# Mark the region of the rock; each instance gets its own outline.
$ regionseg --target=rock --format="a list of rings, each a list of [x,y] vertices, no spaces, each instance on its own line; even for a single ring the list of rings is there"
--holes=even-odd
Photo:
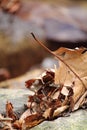
[[[28,100],[28,95],[33,94],[33,92],[29,91],[25,86],[25,81],[29,80],[27,79],[35,78],[41,74],[43,70],[39,69],[34,69],[21,76],[16,78],[10,79],[6,81],[0,82],[0,113],[4,113],[3,112],[5,113],[5,106],[7,101],[9,101],[13,104],[14,108],[14,109],[16,112],[20,112],[20,113],[22,112],[24,108],[24,104],[26,104]]]
[[[26,90],[28,89],[0,89],[0,113],[5,113],[6,112],[5,107],[7,101],[11,102],[12,103],[14,107],[14,111],[19,112],[19,113],[23,110],[24,106],[24,103],[25,105],[28,99],[28,95],[32,93],[29,91]]]
[[[37,126],[31,129],[32,130],[86,130],[87,128],[87,111],[85,110],[78,110],[78,111],[71,113],[69,117],[60,117],[52,121],[45,121]]]

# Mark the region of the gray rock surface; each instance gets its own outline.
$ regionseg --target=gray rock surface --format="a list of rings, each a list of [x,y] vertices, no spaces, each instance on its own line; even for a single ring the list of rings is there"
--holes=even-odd
[[[87,111],[85,110],[79,110],[75,112],[72,113],[72,115],[71,113],[69,117],[62,117],[55,119],[57,120],[51,121],[45,121],[37,126],[31,129],[32,130],[87,130]]]
[[[0,113],[2,113],[6,111],[5,108],[6,102],[8,101],[12,103],[14,107],[14,111],[19,112],[20,112],[20,110],[24,108],[24,104],[26,104],[28,99],[28,95],[33,93],[31,92],[27,89],[0,89]]]

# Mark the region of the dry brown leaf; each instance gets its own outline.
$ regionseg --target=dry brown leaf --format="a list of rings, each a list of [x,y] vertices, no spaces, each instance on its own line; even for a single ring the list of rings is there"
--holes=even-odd
[[[26,128],[30,128],[36,125],[37,125],[43,121],[44,121],[44,118],[42,117],[43,116],[38,113],[34,114],[33,114],[29,116],[28,116],[25,118],[23,123],[22,124],[22,128],[26,130]]]
[[[53,117],[58,117],[58,115],[65,111],[69,106],[67,105],[60,107],[55,110],[53,114]]]
[[[22,122],[20,120],[16,120],[13,124],[14,125],[12,125],[14,129],[22,130]]]
[[[85,48],[71,49],[65,48],[61,47],[63,48],[60,48],[56,51],[54,53],[59,56],[64,60],[62,61],[65,61],[80,78],[82,78],[86,76],[87,76],[87,64],[86,66],[87,62],[87,51],[86,51],[87,49]],[[56,73],[55,76],[55,81],[56,83],[60,83],[61,81],[65,84],[67,85],[70,84],[68,85],[73,84],[69,82],[73,81],[72,82],[77,78],[69,69],[64,63],[60,61],[59,60],[59,65],[60,65],[59,69],[57,69],[55,73]]]
[[[64,86],[69,86],[73,87],[73,89],[74,93],[73,98],[75,104],[79,98],[85,93],[86,90],[87,92],[87,53],[86,48],[74,49],[61,48],[59,49],[56,51],[55,50],[55,54],[60,56],[72,69],[80,78],[82,80],[82,82],[73,74],[74,73],[69,70],[69,69],[63,62],[59,61],[60,67],[57,69],[56,67],[55,72],[55,83],[58,84],[64,84]],[[84,87],[82,83],[83,82],[85,86],[86,87]]]
[[[36,96],[41,93],[42,91],[43,93],[41,94],[45,95],[46,101],[46,102],[42,99],[40,103],[41,105],[41,102],[46,103],[47,106],[42,114],[43,115],[45,119],[52,119],[55,117],[57,117],[65,111],[65,113],[67,108],[68,110],[68,112],[78,109],[83,103],[86,99],[87,97],[84,96],[87,91],[87,54],[87,49],[85,48],[79,48],[73,49],[63,48],[63,47],[58,49],[57,51],[53,52],[50,50],[45,46],[37,39],[33,33],[31,33],[33,37],[37,42],[40,45],[51,54],[56,57],[59,61],[59,68],[56,68],[55,66],[55,77],[52,77],[48,75],[44,77],[45,81],[42,88],[40,90],[38,94],[38,92],[35,94],[37,94]],[[46,96],[45,93],[43,92],[47,91],[47,87],[48,89],[49,87],[48,92],[51,92],[51,94]],[[53,93],[50,88],[53,86],[54,88]],[[35,100],[34,102],[39,106],[37,102]],[[48,82],[48,81],[52,81],[52,85],[51,82]],[[48,83],[48,85],[46,84]],[[58,106],[57,104],[58,102]],[[42,78],[43,80],[43,77]]]
[[[32,113],[31,114],[30,109],[27,109],[21,116],[19,120],[19,122],[18,120],[15,124],[16,128],[18,126],[24,128],[22,129],[30,128],[36,125],[37,125],[44,120],[44,119],[41,114],[37,113]]]
[[[78,109],[82,104],[84,101],[84,100],[87,96],[87,91],[86,91],[77,102],[74,107],[73,110],[73,111]]]
[[[6,116],[13,119],[13,121],[17,120],[17,116],[14,112],[13,109],[13,105],[9,102],[7,102],[6,107]]]
[[[50,115],[52,108],[48,108],[48,110],[47,108],[43,114],[43,118],[44,116],[46,120],[48,117],[49,119]]]
[[[57,50],[58,51],[53,52],[50,50],[42,43],[37,39],[33,33],[31,33],[33,37],[37,42],[40,45],[51,54],[56,57],[59,61],[59,68],[56,68],[55,66],[55,77],[54,84],[58,85],[59,89],[57,92],[55,91],[54,90],[53,97],[51,93],[51,95],[54,99],[58,96],[58,101],[61,101],[61,107],[57,106],[56,110],[55,107],[49,108],[46,109],[43,115],[44,115],[45,119],[46,118],[50,115],[51,109],[54,111],[52,114],[53,117],[53,113],[56,113],[57,110],[60,110],[60,108],[65,106],[68,105],[69,105],[69,111],[73,111],[74,109],[78,109],[81,105],[84,100],[85,97],[83,96],[84,94],[87,90],[87,57],[87,50],[86,48],[82,48],[70,49],[62,47]],[[59,112],[57,112],[57,114],[54,114],[54,118],[57,115],[58,115]],[[63,111],[64,113],[64,110]]]
[[[47,72],[46,75],[42,76],[41,78],[41,82],[40,87],[36,92],[30,99],[28,103],[32,104],[33,102],[33,106],[31,105],[32,109],[34,107],[39,108],[40,111],[43,111],[38,113],[38,112],[35,108],[35,111],[31,113],[30,108],[30,107],[23,113],[19,120],[19,123],[16,123],[16,126],[20,126],[20,122],[22,123],[22,127],[23,129],[30,128],[34,126],[47,119],[54,119],[54,118],[59,116],[62,113],[67,111],[65,110],[72,111],[73,111],[79,108],[83,102],[85,97],[87,96],[87,65],[86,67],[87,59],[87,53],[85,48],[75,49],[71,50],[71,49],[64,48],[60,48],[60,49],[53,53],[56,55],[58,55],[59,58],[60,56],[62,60],[59,61],[60,65],[58,69],[57,67],[55,70],[55,77],[53,72]],[[34,87],[36,87],[40,84],[36,84],[36,81],[39,79],[31,79],[26,82],[28,86],[29,89],[31,89],[32,83]],[[65,62],[62,62],[63,61]],[[73,73],[74,72],[76,73]],[[37,99],[39,100],[36,100]]]

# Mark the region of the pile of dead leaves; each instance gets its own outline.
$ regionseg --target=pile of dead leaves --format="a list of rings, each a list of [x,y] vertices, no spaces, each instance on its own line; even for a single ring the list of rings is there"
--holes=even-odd
[[[11,103],[7,102],[6,107],[6,117],[0,116],[0,123],[3,125],[0,125],[1,128],[2,126],[2,130],[8,129],[15,130],[13,129],[25,130],[39,124],[40,123],[45,120],[52,120],[60,116],[65,116],[71,112],[76,110],[80,108],[86,108],[87,106],[87,49],[85,48],[79,48],[73,49],[61,48],[54,52],[53,52],[56,57],[61,60],[59,62],[60,65],[58,69],[56,66],[54,70],[47,70],[39,77],[35,79],[31,79],[25,82],[28,89],[34,92],[34,94],[33,95],[29,95],[27,104],[26,105],[26,109],[23,114],[19,117],[17,115],[13,110],[13,106]]]

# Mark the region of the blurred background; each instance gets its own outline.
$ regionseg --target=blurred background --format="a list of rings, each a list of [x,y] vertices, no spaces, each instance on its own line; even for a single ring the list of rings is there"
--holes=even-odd
[[[60,47],[67,47],[71,48],[80,47],[87,47],[87,0],[0,0],[0,81],[3,81],[7,79],[16,77],[21,75],[34,68],[51,68],[57,61],[51,57],[51,54],[50,54],[44,50],[41,46],[39,46],[33,38],[30,33],[33,32],[38,39],[46,45],[49,49],[54,50],[58,49]]]

